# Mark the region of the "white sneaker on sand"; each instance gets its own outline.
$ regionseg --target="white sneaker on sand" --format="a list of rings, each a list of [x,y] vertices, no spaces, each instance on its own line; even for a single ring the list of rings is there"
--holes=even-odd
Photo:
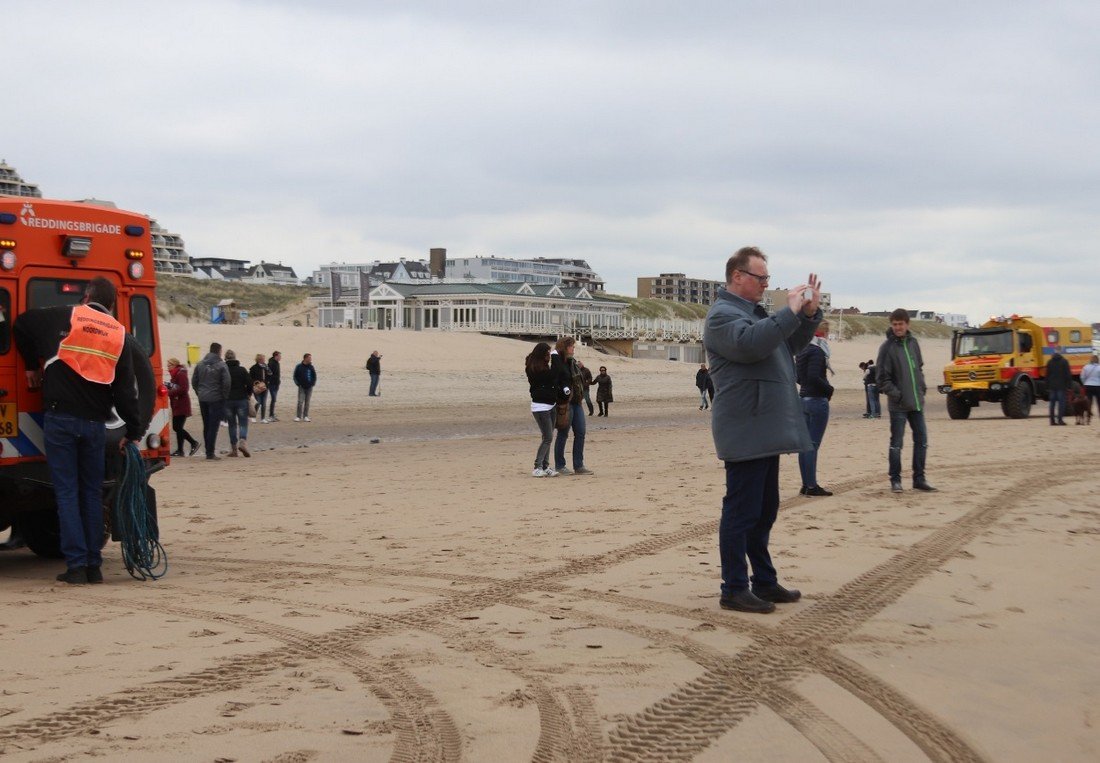
[[[301,418],[299,417],[295,417],[294,420],[296,422],[300,422],[301,420]]]
[[[536,478],[540,478],[546,476],[544,471],[539,468],[535,468],[532,472],[531,476]]]
[[[270,423],[271,421],[271,419],[267,418],[263,418],[260,423]]]
[[[558,476],[558,472],[549,467],[544,470],[543,477],[554,477]]]
[[[309,418],[308,416],[303,418],[303,421],[307,422],[311,422],[310,416]]]
[[[251,417],[250,420],[251,423],[257,423],[257,418],[255,417]]]

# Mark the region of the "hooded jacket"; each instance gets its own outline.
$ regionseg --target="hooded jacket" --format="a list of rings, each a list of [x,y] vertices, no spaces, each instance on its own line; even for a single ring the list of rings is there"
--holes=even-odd
[[[225,362],[229,373],[230,381],[230,385],[227,399],[232,400],[245,400],[252,396],[252,380],[250,374],[241,364],[239,360],[232,359]]]
[[[182,366],[177,366],[170,373],[170,384],[168,394],[173,416],[192,416],[192,409],[190,395],[190,387],[187,369]]]
[[[200,402],[220,402],[228,399],[230,387],[230,377],[228,368],[224,360],[217,354],[210,352],[195,367],[192,374],[192,385]]]
[[[705,319],[703,343],[706,350],[710,375],[716,391],[712,408],[712,433],[718,459],[736,462],[813,449],[796,389],[793,356],[809,343],[822,317],[820,310],[811,318],[796,314],[787,306],[769,316],[764,308],[721,288]]]
[[[892,411],[917,412],[923,411],[926,391],[926,386],[923,374],[923,361],[919,344],[910,331],[903,337],[896,337],[889,328],[886,333],[886,341],[881,345],[876,362],[878,391],[888,397],[888,409]]]

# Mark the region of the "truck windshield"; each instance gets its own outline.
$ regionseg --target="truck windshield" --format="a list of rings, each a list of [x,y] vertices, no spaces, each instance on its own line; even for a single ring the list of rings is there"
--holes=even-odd
[[[1013,350],[1013,340],[1011,331],[1000,331],[998,332],[963,333],[958,336],[958,342],[956,352],[956,357],[992,354],[1011,354]]]

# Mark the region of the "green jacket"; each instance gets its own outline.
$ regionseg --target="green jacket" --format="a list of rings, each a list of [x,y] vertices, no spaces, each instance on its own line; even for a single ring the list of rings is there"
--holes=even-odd
[[[895,337],[892,330],[887,329],[887,340],[881,345],[876,362],[878,391],[888,397],[888,409],[894,411],[924,411],[926,386],[923,374],[923,361],[919,344],[910,331],[902,338]]]

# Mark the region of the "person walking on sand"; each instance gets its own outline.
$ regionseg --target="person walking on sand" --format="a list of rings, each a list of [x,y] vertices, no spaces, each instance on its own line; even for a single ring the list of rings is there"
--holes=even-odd
[[[586,476],[595,474],[584,464],[584,450],[586,434],[586,423],[583,402],[583,380],[578,366],[574,358],[575,340],[571,337],[564,337],[558,340],[551,354],[551,366],[555,375],[568,378],[564,390],[568,398],[570,414],[570,423],[568,427],[557,430],[554,447],[555,463],[555,472],[566,475],[572,474]],[[564,449],[571,429],[573,434],[572,454],[573,470],[567,469]]]
[[[376,350],[371,353],[366,363],[366,367],[369,373],[370,381],[369,396],[381,396],[378,390],[381,371],[381,354]]]
[[[252,379],[249,373],[240,363],[232,349],[225,352],[225,360],[230,376],[230,388],[226,405],[229,425],[230,448],[229,457],[237,457],[239,453],[245,457],[251,456],[247,441],[249,424],[249,399],[253,393]]]
[[[702,363],[696,374],[695,383],[700,393],[700,401],[699,410],[704,410],[710,407],[708,399],[708,386],[710,386],[710,376],[705,363]]]
[[[551,363],[551,349],[548,343],[538,342],[525,360],[525,368],[531,400],[531,411],[541,434],[541,441],[537,450],[532,475],[534,477],[555,477],[559,473],[549,466],[549,456],[553,435],[556,404],[567,399],[564,389],[569,383],[562,366],[555,371]]]
[[[590,395],[590,388],[593,383],[593,376],[591,372],[579,359],[577,363],[581,371],[582,381],[584,382],[583,395],[584,401],[587,407],[588,415],[592,416],[594,412],[593,406]]]
[[[774,612],[775,604],[799,601],[801,592],[781,586],[769,552],[770,535],[779,507],[779,454],[811,450],[812,446],[795,387],[793,356],[809,343],[820,320],[821,284],[813,273],[806,283],[788,291],[787,304],[770,316],[760,303],[770,280],[767,257],[757,247],[742,247],[726,262],[726,283],[708,312],[704,325],[704,347],[716,390],[711,425],[717,455],[725,463],[726,489],[719,528],[719,546],[722,570],[721,608],[754,613]],[[753,576],[747,573],[751,562]]]
[[[1050,425],[1065,426],[1064,416],[1066,411],[1068,392],[1073,382],[1072,372],[1068,362],[1060,353],[1055,352],[1049,361],[1046,369],[1049,404]]]
[[[249,373],[252,384],[257,416],[252,417],[252,421],[262,423],[269,423],[267,412],[267,393],[269,377],[269,372],[265,356],[257,353],[254,365],[250,367]]]
[[[177,438],[177,449],[171,455],[177,457],[184,457],[184,443],[188,442],[190,449],[189,456],[194,456],[200,447],[200,443],[188,433],[185,427],[186,419],[192,415],[192,409],[187,369],[181,365],[180,361],[173,357],[166,362],[169,374],[168,393],[172,415],[172,426]]]
[[[912,472],[913,490],[932,492],[937,490],[927,482],[925,471],[928,443],[927,425],[923,414],[926,389],[920,345],[910,331],[910,315],[905,309],[899,308],[890,314],[890,327],[878,353],[876,378],[879,391],[887,396],[890,421],[890,441],[888,457],[889,477],[892,492],[899,493],[903,491],[901,476],[901,460],[906,424],[911,428],[913,442]]]
[[[827,377],[829,354],[827,339],[829,327],[827,321],[821,321],[811,341],[796,357],[796,372],[802,408],[813,449],[798,453],[798,459],[802,482],[801,495],[814,496],[832,496],[831,492],[820,486],[817,480],[817,463],[819,450],[829,420],[830,402],[834,389]]]
[[[599,374],[595,377],[594,381],[597,386],[597,403],[600,411],[598,416],[609,417],[609,406],[613,402],[612,379],[607,373],[606,367],[600,367]]]
[[[295,367],[293,375],[294,382],[298,389],[297,406],[295,422],[310,422],[309,412],[311,395],[317,380],[317,374],[312,362],[312,357],[311,353],[306,353],[299,364]]]
[[[1084,366],[1080,374],[1080,380],[1085,392],[1087,396],[1088,410],[1091,412],[1092,402],[1095,398],[1097,409],[1097,415],[1100,415],[1100,358],[1094,353],[1090,358],[1089,363]]]
[[[210,345],[210,351],[195,367],[192,374],[192,385],[199,400],[203,426],[204,442],[207,460],[220,460],[216,453],[216,442],[221,421],[224,415],[230,387],[230,380],[228,368],[221,356],[222,348],[220,343],[215,342]]]
[[[269,398],[268,417],[269,422],[275,422],[279,421],[275,412],[275,407],[281,380],[281,352],[276,350],[271,353],[270,358],[267,364],[268,368],[268,376],[267,389]]]

